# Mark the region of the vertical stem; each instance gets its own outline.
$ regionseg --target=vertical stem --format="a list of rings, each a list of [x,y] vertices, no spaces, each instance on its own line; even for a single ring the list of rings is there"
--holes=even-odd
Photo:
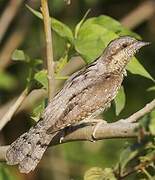
[[[54,75],[54,64],[53,55],[52,38],[51,25],[51,21],[49,16],[48,1],[49,0],[41,0],[41,7],[43,16],[44,26],[45,35],[46,43],[46,53],[47,63],[48,79],[48,96],[49,100],[53,97],[54,93],[55,82]]]

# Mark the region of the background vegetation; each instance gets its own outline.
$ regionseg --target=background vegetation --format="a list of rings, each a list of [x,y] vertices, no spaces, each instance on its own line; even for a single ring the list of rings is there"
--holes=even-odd
[[[151,45],[141,50],[136,57],[143,66],[141,66],[135,58],[128,67],[128,75],[123,83],[125,94],[122,92],[112,105],[110,109],[104,114],[104,118],[110,122],[127,117],[134,112],[142,108],[145,104],[153,99],[155,95],[154,80],[155,77],[154,72],[155,67],[154,58],[155,38],[154,17],[155,7],[154,1],[130,0],[104,0],[100,1],[96,0],[75,0],[68,4],[62,0],[54,0],[49,2],[50,15],[57,19],[52,19],[52,27],[54,60],[56,65],[55,71],[57,82],[57,90],[60,89],[64,81],[68,76],[86,63],[90,63],[101,54],[103,50],[111,40],[121,35],[130,35],[151,42]],[[12,0],[8,1],[0,0],[0,8],[1,12],[0,21],[0,120],[5,115],[7,111],[14,103],[16,99],[26,87],[30,91],[29,95],[24,97],[24,101],[11,120],[2,130],[0,136],[0,141],[1,145],[9,144],[24,132],[38,120],[47,102],[46,98],[47,80],[46,63],[44,60],[46,56],[43,23],[40,11],[40,2],[36,0]],[[60,179],[64,180],[73,179],[116,179],[116,176],[122,171],[127,175],[124,179],[151,179],[155,178],[154,167],[154,154],[155,152],[154,139],[149,133],[149,137],[140,137],[140,141],[133,139],[116,139],[99,141],[94,143],[86,142],[73,142],[49,148],[41,162],[34,172],[27,175],[20,174],[16,167],[7,166],[5,162],[0,164],[0,178],[12,180],[17,179],[21,180],[28,179],[51,179],[55,180]],[[141,119],[141,127],[153,135],[155,131],[154,122],[155,113],[153,112]],[[133,171],[132,167],[136,167]]]

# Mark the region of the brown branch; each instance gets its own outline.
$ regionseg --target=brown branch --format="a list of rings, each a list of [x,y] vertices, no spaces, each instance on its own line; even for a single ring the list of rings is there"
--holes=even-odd
[[[24,40],[25,37],[27,33],[30,28],[29,27],[32,21],[32,17],[29,13],[24,11],[21,16],[14,31],[13,31],[7,39],[3,47],[1,48],[0,53],[0,69],[1,71],[6,69],[11,63],[11,56],[14,50],[17,49]],[[39,2],[34,2],[30,0],[29,1],[29,5],[33,7],[37,7],[39,4]]]
[[[135,9],[125,16],[121,21],[122,24],[126,27],[130,29],[133,29],[145,21],[149,19],[155,14],[155,2],[151,0],[147,0],[149,1],[145,1],[141,4]]]
[[[48,0],[41,0],[41,8],[43,16],[44,26],[45,35],[46,41],[46,54],[47,62],[48,78],[48,96],[49,100],[52,99],[52,98],[54,95],[55,82],[54,77],[54,67],[53,52],[52,41],[51,24],[49,15],[48,4]]]
[[[135,166],[131,168],[133,169],[131,169],[125,173],[120,176],[120,178],[121,180],[124,179],[132,174],[136,172],[143,171],[151,165],[153,161],[154,163],[155,159],[155,156],[152,156],[152,157],[143,162],[139,162],[141,163]]]
[[[4,46],[0,52],[0,70],[5,70],[5,68],[9,67],[7,66],[11,64],[11,56],[14,50],[23,42],[25,35],[27,31],[27,27],[24,28],[16,29],[17,30],[13,32],[8,39],[4,45]]]
[[[11,22],[15,16],[18,11],[18,10],[23,2],[23,0],[10,0],[10,1],[4,11],[0,18],[0,43]]]
[[[154,108],[155,108],[155,99],[149,103],[143,108],[132,115],[130,117],[123,120],[122,119],[117,121],[118,122],[108,123],[107,124],[103,123],[97,130],[95,136],[96,137],[95,140],[111,139],[118,138],[135,138],[137,137],[137,133],[135,130],[135,128],[137,128],[139,124],[137,123],[132,123],[138,120],[141,117],[148,113]],[[62,143],[66,143],[72,141],[92,141],[92,135],[94,130],[94,126],[90,125],[86,125],[78,124],[80,125],[73,126],[59,132],[57,134],[53,139],[51,142],[51,146],[60,144],[60,139],[60,138],[64,137],[62,141],[61,140]],[[0,158],[2,152],[4,155],[4,150],[3,148],[1,149],[0,147]],[[89,120],[92,121],[94,121],[94,119]],[[65,130],[65,134],[64,136],[64,132]]]
[[[0,121],[0,130],[2,130],[5,125],[10,121],[12,117],[15,113],[22,103],[23,101],[26,97],[28,93],[28,89],[26,88],[21,94],[14,104],[9,108],[9,109],[4,115]]]
[[[128,118],[124,120],[127,121],[125,122],[132,123],[137,122],[137,120],[144,116],[146,114],[152,111],[155,107],[155,98],[154,100],[147,104],[146,105],[145,107],[135,113]]]
[[[122,122],[116,121],[118,122],[104,124],[104,123],[98,128],[95,134],[95,139],[93,139],[92,135],[95,127],[90,125],[81,127],[83,125],[79,125],[72,127],[68,128],[68,130],[66,130],[66,134],[63,140],[61,141],[64,143],[72,141],[96,141],[106,139],[125,138],[134,138],[138,135],[137,134],[135,131],[135,129],[138,125],[136,122],[135,124]],[[54,145],[60,144],[60,139],[62,136],[61,132],[52,140],[51,144]],[[92,121],[95,119],[91,119]]]
[[[133,138],[137,136],[137,133],[135,132],[135,128],[139,125],[135,123],[134,124],[121,122],[118,121],[118,122],[106,124],[101,125],[96,132],[96,141],[99,140],[107,139],[120,138]],[[61,143],[66,143],[72,141],[92,141],[92,135],[94,128],[93,126],[87,126],[81,127],[81,125],[76,125],[78,126],[71,127],[67,129],[66,128],[65,137],[64,134],[64,130],[61,131],[57,133],[57,135],[53,138],[51,142],[51,146],[60,144],[60,137],[61,139],[63,135],[64,137],[64,138]],[[0,147],[0,157],[5,157],[4,146],[2,146],[3,148]],[[5,160],[5,158],[0,158],[0,160]],[[7,146],[5,150],[7,150],[9,146]]]
[[[42,89],[35,89],[28,94],[19,108],[15,113],[15,115],[18,113],[23,112],[21,111],[32,112],[32,109],[35,108],[38,103],[42,100],[47,97],[47,93],[46,90]],[[0,107],[0,119],[2,118],[4,114],[6,114],[9,108],[13,106],[13,104],[17,101],[18,97],[15,97],[14,99],[1,106]]]

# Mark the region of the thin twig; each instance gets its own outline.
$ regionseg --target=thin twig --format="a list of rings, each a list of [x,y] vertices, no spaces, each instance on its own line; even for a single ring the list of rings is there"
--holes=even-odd
[[[31,91],[26,97],[21,105],[15,113],[14,115],[17,115],[15,114],[25,111],[23,112],[28,112],[30,113],[35,108],[37,104],[43,100],[43,99],[47,97],[47,93],[45,89],[35,89]],[[1,106],[0,107],[0,119],[2,118],[5,113],[7,113],[8,109],[17,101],[18,97],[16,97],[14,98],[8,102]]]
[[[48,1],[46,0],[41,0],[41,8],[43,16],[44,26],[45,35],[46,41],[46,54],[47,62],[48,78],[48,96],[49,100],[52,99],[52,98],[54,95],[55,82],[54,77],[54,65],[53,54],[52,39],[51,24],[49,14],[48,5]]]
[[[22,43],[24,39],[26,34],[30,29],[29,27],[32,21],[32,17],[28,12],[24,11],[23,12],[18,22],[17,21],[17,25],[14,30],[6,40],[3,46],[0,50],[0,70],[3,71],[10,65],[12,61],[11,60],[11,56],[14,50],[18,48],[21,43]],[[30,0],[28,0],[29,5],[36,8],[39,4],[39,2],[35,2]],[[0,30],[1,28],[3,26],[0,26]]]
[[[20,106],[21,105],[23,101],[26,97],[28,93],[28,88],[26,88],[21,94],[14,104],[13,104],[5,114],[0,121],[0,130],[2,130],[5,125],[10,121],[14,114]]]
[[[8,27],[18,11],[19,8],[23,2],[23,0],[10,0],[10,1],[4,11],[0,18],[0,43],[2,39],[5,34],[6,30],[7,32]]]
[[[128,118],[124,120],[127,121],[125,122],[132,123],[137,122],[137,120],[144,116],[146,114],[152,111],[155,107],[155,99],[149,103],[145,105],[145,107],[135,113]]]
[[[145,1],[141,4],[135,9],[125,16],[121,21],[122,24],[126,27],[130,29],[132,29],[136,27],[142,23],[143,22],[149,19],[154,15],[155,11],[155,2],[151,0],[147,1]]]
[[[145,174],[144,170],[145,172],[145,168],[148,168],[151,163],[155,161],[155,157],[153,155],[152,158],[151,158],[146,161],[142,162],[134,167],[131,168],[133,169],[131,169],[122,175],[120,178],[122,180],[134,173],[138,171],[143,171]]]
[[[6,69],[8,66],[9,65],[10,65],[12,61],[11,60],[11,56],[14,50],[21,44],[24,39],[25,35],[27,31],[27,30],[26,26],[25,28],[21,28],[19,31],[17,30],[12,33],[4,45],[0,52],[0,69],[1,71]]]

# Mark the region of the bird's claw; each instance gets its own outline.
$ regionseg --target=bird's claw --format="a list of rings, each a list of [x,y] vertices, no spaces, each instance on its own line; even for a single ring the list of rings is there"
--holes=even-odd
[[[62,136],[59,141],[60,145],[63,141],[64,139],[64,136]]]
[[[108,124],[107,123],[106,121],[101,119],[98,119],[95,121],[96,123],[93,130],[92,136],[93,142],[95,142],[96,136],[96,132],[100,126],[100,125],[104,124]]]

